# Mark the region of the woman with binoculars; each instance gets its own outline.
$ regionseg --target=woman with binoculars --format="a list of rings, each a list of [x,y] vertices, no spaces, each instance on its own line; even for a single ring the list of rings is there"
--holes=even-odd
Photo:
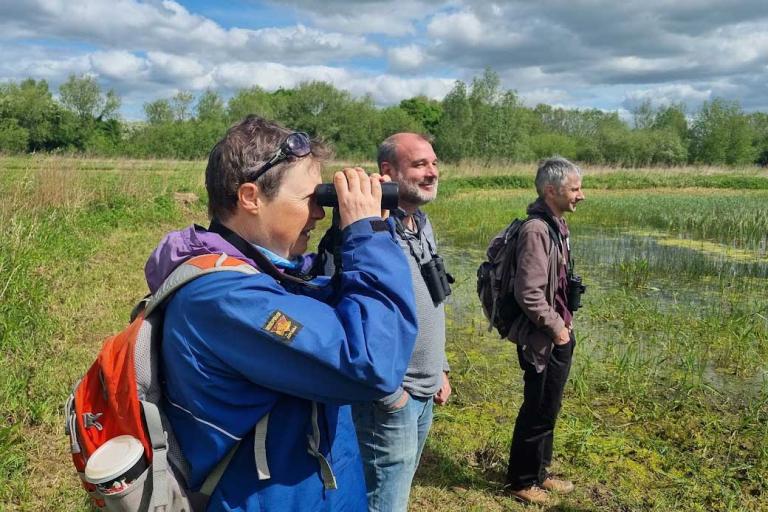
[[[182,287],[165,306],[161,367],[167,400],[165,410],[183,457],[176,465],[188,467],[186,478],[190,488],[197,489],[220,460],[234,453],[208,503],[207,510],[277,511],[366,510],[366,488],[348,403],[378,399],[398,389],[406,370],[416,334],[415,308],[408,264],[395,239],[395,223],[381,218],[382,177],[349,167],[333,175],[341,223],[343,272],[335,279],[306,277],[302,257],[316,223],[325,216],[314,191],[321,181],[321,168],[329,152],[322,143],[252,115],[230,129],[211,151],[206,172],[211,228],[195,226],[167,235],[148,260],[146,274],[152,292],[181,263],[201,254],[225,254],[251,264],[259,273],[213,272]],[[255,431],[266,419],[267,433]]]

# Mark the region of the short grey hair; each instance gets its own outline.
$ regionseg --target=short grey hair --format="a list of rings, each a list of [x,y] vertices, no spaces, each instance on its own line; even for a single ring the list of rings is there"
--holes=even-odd
[[[548,185],[552,185],[559,189],[562,187],[566,179],[569,175],[574,173],[581,177],[581,170],[578,166],[566,159],[558,156],[555,156],[540,162],[535,179],[535,184],[537,192],[540,198],[544,196],[544,188]]]
[[[378,170],[381,171],[382,163],[387,162],[397,167],[397,140],[398,136],[410,132],[400,132],[390,136],[381,143],[378,148],[377,159]],[[433,144],[433,139],[431,136],[419,133],[413,133],[421,139],[429,144]]]

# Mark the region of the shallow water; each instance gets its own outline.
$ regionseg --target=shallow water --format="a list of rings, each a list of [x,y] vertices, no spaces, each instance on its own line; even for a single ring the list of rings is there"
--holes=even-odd
[[[742,253],[735,257],[728,251],[701,250],[684,238],[681,245],[663,233],[627,233],[617,229],[582,227],[574,230],[572,238],[577,273],[583,274],[589,292],[584,298],[585,310],[576,315],[586,319],[593,343],[581,350],[590,350],[590,357],[619,358],[632,351],[641,350],[646,363],[671,357],[677,360],[677,368],[668,368],[669,374],[688,373],[684,378],[696,378],[700,384],[732,396],[748,396],[765,389],[768,378],[768,363],[758,361],[747,371],[735,371],[722,365],[728,363],[727,349],[701,346],[683,349],[674,334],[655,331],[654,322],[659,312],[674,311],[707,322],[720,317],[730,319],[746,314],[758,325],[764,317],[763,333],[768,326],[768,259],[757,253],[746,259]],[[459,248],[443,245],[442,252],[457,281],[447,311],[453,335],[463,339],[479,352],[492,358],[501,351],[512,351],[510,344],[498,340],[495,331],[489,334],[475,291],[476,269],[484,257],[484,242],[473,248]],[[636,301],[639,309],[629,314],[638,315],[638,328],[628,334],[608,323],[590,322],[590,303],[595,304],[609,292],[624,291],[619,300]],[[741,342],[751,344],[749,332]],[[670,355],[669,349],[680,351]]]
[[[673,237],[660,233],[628,233],[615,229],[595,229],[583,228],[573,233],[575,259],[583,262],[591,268],[612,268],[623,263],[635,261],[645,261],[653,274],[660,277],[685,275],[699,277],[751,277],[768,278],[768,258],[763,245],[762,251],[749,251],[678,237]]]

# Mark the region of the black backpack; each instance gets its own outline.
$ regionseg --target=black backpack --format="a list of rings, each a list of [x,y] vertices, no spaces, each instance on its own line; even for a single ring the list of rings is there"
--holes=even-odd
[[[506,338],[514,321],[521,315],[522,311],[514,296],[514,279],[516,272],[516,254],[519,232],[524,223],[535,218],[543,220],[546,224],[553,243],[559,243],[559,233],[546,217],[532,215],[525,219],[515,219],[504,229],[492,238],[488,245],[486,253],[486,259],[477,269],[477,291],[485,317],[489,320],[489,333],[494,327],[502,338]]]

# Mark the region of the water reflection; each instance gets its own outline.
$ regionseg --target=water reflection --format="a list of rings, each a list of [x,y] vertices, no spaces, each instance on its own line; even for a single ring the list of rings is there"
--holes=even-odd
[[[680,243],[676,244],[668,238],[661,239],[657,236],[629,234],[615,230],[582,228],[574,234],[574,254],[577,259],[592,268],[612,269],[623,263],[638,261],[645,261],[649,271],[659,276],[714,277],[747,277],[768,278],[768,259],[763,251],[753,252],[751,257],[745,257],[745,251],[734,250],[732,255],[727,249],[717,253],[710,250],[698,250],[695,243],[687,239],[679,239]]]
[[[574,231],[573,246],[578,272],[583,274],[589,287],[584,312],[579,314],[589,341],[582,347],[594,358],[620,361],[645,354],[641,367],[649,370],[659,361],[676,361],[673,366],[681,365],[683,377],[730,395],[750,396],[766,387],[766,370],[759,347],[768,323],[764,317],[768,316],[768,260],[756,256],[749,260],[733,258],[726,251],[721,254],[660,242],[660,237],[649,234],[632,234],[613,229],[583,228]],[[445,242],[441,249],[450,270],[457,279],[447,305],[450,343],[468,346],[494,360],[501,354],[512,353],[494,332],[489,333],[476,294],[476,269],[484,257],[485,241],[474,247],[452,247]],[[668,323],[675,318],[697,319],[704,325],[710,325],[728,339],[722,344],[711,339],[693,341],[688,332],[683,332]],[[607,296],[626,304],[625,312],[614,323],[591,317],[597,312],[605,314],[605,304],[600,304]],[[734,365],[733,350],[745,351]],[[679,374],[668,367],[671,376]],[[689,337],[675,340],[678,335]],[[749,364],[740,359],[751,359]]]

